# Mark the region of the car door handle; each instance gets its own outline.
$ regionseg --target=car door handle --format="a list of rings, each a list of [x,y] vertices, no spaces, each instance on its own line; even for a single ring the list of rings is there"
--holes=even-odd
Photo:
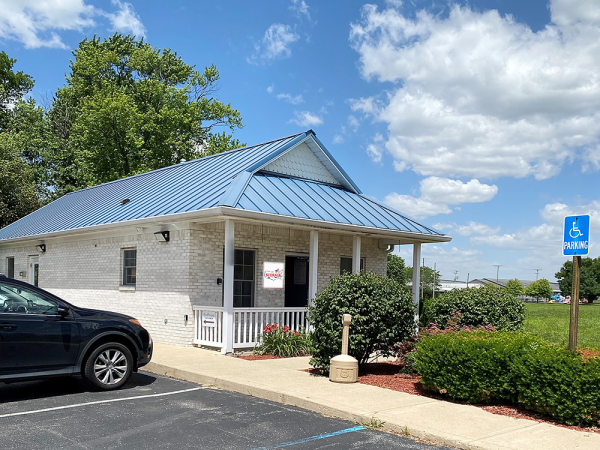
[[[18,328],[16,324],[8,323],[0,323],[0,329],[5,330],[9,330]]]

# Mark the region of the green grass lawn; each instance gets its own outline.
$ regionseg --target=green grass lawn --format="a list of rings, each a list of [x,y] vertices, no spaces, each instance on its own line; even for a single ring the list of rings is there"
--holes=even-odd
[[[524,327],[525,331],[533,333],[553,343],[568,346],[568,340],[569,323],[570,311],[570,305],[558,304],[526,304],[527,308],[525,318]],[[600,349],[600,304],[597,303],[588,305],[579,305],[579,321],[578,346],[592,348]]]

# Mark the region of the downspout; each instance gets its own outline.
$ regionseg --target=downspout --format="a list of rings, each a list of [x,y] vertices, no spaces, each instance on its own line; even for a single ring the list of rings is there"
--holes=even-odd
[[[392,245],[388,245],[388,250],[387,248],[386,252],[389,253],[393,252],[395,248],[395,244],[390,244]]]

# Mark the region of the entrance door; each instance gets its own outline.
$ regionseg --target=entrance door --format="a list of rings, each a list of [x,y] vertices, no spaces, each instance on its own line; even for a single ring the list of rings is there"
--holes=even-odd
[[[34,286],[38,287],[39,283],[39,257],[31,257],[30,260],[30,272],[29,276],[30,280],[29,282]]]
[[[308,293],[309,261],[308,257],[288,256],[286,258],[285,275],[285,307],[306,307],[308,304]]]

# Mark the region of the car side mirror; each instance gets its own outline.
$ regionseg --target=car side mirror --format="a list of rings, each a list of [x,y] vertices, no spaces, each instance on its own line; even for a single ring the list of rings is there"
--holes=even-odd
[[[64,317],[68,315],[70,310],[69,309],[68,307],[62,305],[58,305],[57,310],[57,314],[61,316],[62,317]]]

